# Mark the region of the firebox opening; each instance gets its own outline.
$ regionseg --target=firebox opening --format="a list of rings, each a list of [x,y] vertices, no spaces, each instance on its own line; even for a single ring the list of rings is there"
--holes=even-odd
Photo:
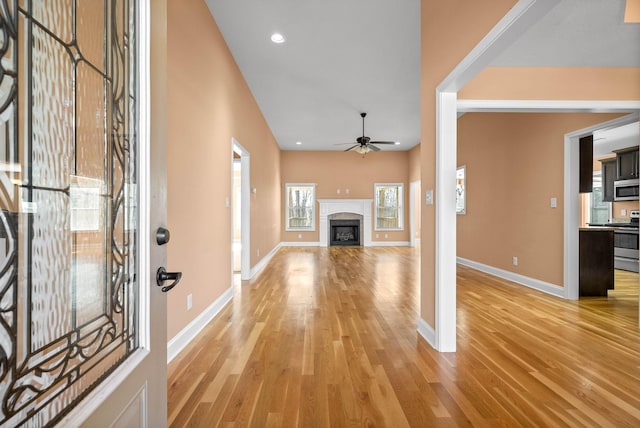
[[[330,220],[330,246],[361,246],[360,231],[360,220],[353,220],[338,219],[334,220]]]

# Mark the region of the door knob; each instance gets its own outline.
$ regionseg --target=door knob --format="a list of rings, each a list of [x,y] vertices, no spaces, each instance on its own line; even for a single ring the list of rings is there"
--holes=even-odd
[[[158,286],[162,287],[161,292],[168,292],[177,285],[180,281],[182,276],[182,272],[167,272],[164,267],[160,267],[157,271],[156,276],[157,287]],[[174,281],[168,285],[163,284],[168,281]]]
[[[169,242],[170,238],[170,233],[168,229],[161,227],[159,227],[156,232],[156,241],[158,245],[163,245]]]

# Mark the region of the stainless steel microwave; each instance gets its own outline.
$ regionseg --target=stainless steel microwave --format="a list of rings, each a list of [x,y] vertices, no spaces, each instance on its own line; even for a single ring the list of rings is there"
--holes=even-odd
[[[614,201],[620,201],[639,200],[640,196],[639,179],[631,179],[629,180],[620,180],[614,182]]]

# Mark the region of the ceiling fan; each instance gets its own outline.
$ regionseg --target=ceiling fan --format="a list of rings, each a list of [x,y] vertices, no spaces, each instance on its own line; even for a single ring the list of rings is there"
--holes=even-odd
[[[356,143],[344,151],[349,151],[353,150],[363,155],[371,151],[380,151],[381,149],[375,145],[394,145],[398,143],[391,141],[371,141],[370,137],[365,136],[364,131],[364,122],[366,115],[364,112],[359,114],[362,118],[363,136],[356,138]],[[351,143],[345,143],[348,144],[353,144]]]

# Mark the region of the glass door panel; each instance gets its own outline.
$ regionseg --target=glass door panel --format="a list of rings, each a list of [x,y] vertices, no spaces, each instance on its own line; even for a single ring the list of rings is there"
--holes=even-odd
[[[136,2],[124,0],[102,1],[58,0],[0,0],[0,400],[0,425],[46,425],[59,419],[138,347],[136,260],[137,219],[136,62]]]

